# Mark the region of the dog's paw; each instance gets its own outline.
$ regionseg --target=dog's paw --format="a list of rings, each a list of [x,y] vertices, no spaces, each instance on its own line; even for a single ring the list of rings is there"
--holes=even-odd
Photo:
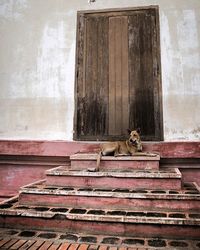
[[[159,154],[153,153],[151,153],[149,152],[148,151],[147,156],[151,157],[155,157]]]

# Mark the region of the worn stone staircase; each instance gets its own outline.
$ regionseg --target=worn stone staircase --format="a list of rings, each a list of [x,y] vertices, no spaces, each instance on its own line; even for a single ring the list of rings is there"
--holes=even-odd
[[[65,232],[91,234],[100,234],[116,236],[141,237],[165,237],[179,239],[183,238],[196,239],[200,239],[200,191],[197,183],[182,183],[181,174],[177,168],[163,169],[159,169],[160,156],[148,157],[102,157],[99,172],[89,172],[87,168],[92,168],[96,166],[96,161],[97,155],[93,154],[78,154],[70,156],[71,166],[62,166],[46,171],[46,179],[21,188],[19,195],[0,204],[0,224],[8,228],[19,228],[45,230],[51,230]]]

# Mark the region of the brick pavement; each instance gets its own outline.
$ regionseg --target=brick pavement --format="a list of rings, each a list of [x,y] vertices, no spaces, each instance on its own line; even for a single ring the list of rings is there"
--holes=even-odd
[[[9,229],[4,228],[0,228],[0,249],[3,250],[146,250],[155,249],[159,250],[163,249],[192,250],[196,250],[200,249],[200,240],[183,239],[179,240],[169,239],[147,238],[128,238],[113,236],[94,235],[90,236],[86,235],[69,234],[65,234],[58,232],[52,232],[31,230]]]

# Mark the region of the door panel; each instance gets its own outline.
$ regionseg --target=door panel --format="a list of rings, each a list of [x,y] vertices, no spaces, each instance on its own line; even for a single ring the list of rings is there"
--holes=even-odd
[[[120,135],[124,133],[129,126],[129,93],[128,70],[128,20],[127,16],[122,16],[118,17],[113,17],[109,18],[109,119],[109,135]]]
[[[122,11],[107,11],[98,13],[80,12],[78,16],[77,39],[76,78],[76,103],[74,129],[74,139],[79,140],[117,140],[127,138],[126,129],[140,127],[142,131],[142,138],[145,140],[159,140],[163,139],[162,122],[161,79],[160,78],[160,59],[158,9],[156,6],[150,8]]]
[[[157,48],[155,51],[154,45],[155,47],[154,41],[156,37],[154,37],[156,31],[155,14],[150,10],[143,13],[137,13],[134,15],[129,16],[129,69],[130,91],[130,127],[140,127],[143,134],[143,138],[152,139],[158,136],[159,137],[156,133],[156,125],[160,121],[156,119],[155,112],[158,107],[155,107],[159,97],[156,90],[157,72],[157,67],[158,63],[157,60],[153,60],[153,58],[157,58]]]
[[[77,83],[82,87],[77,86],[77,134],[80,138],[87,136],[87,138],[92,140],[95,135],[95,137],[102,136],[107,133],[107,119],[106,121],[108,110],[108,60],[108,19],[103,17],[89,17],[84,19],[84,26],[82,29],[86,32],[82,38],[84,44],[80,46],[80,50],[82,50],[81,57],[83,57],[81,61],[82,65],[83,70],[79,70],[77,78],[81,78]],[[87,53],[82,53],[87,50]],[[82,74],[79,77],[79,72]]]

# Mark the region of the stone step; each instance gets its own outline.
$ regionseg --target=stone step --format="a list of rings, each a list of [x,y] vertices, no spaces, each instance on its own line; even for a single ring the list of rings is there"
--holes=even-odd
[[[71,208],[60,208],[48,206],[49,207],[33,206],[21,206],[19,203],[17,197],[0,204],[0,224],[10,228],[18,228],[35,229],[44,230],[42,229],[55,230],[65,232],[73,232],[89,234],[119,235],[120,236],[130,236],[134,235],[135,237],[144,235],[147,237],[167,237],[176,238],[183,237],[183,235],[187,235],[187,237],[198,239],[200,238],[200,210],[194,211],[177,212],[162,209],[158,210],[151,209],[142,211],[137,209],[123,211],[119,210],[102,210]]]
[[[194,183],[186,183],[181,190],[150,190],[124,189],[120,188],[116,189],[106,189],[82,188],[62,187],[48,186],[45,181],[40,181],[40,182],[28,185],[20,189],[19,201],[21,205],[34,205],[45,206],[70,207],[85,208],[100,209],[117,209],[124,210],[134,208],[136,207],[145,209],[156,208],[169,208],[175,210],[193,210],[200,209],[200,193],[196,184]]]
[[[159,169],[159,164],[160,156],[155,154],[155,156],[121,156],[117,157],[111,156],[103,156],[101,157],[100,166],[100,170],[105,171],[124,171],[124,170],[128,171],[136,169]],[[86,170],[89,168],[95,168],[97,165],[97,160],[98,154],[78,153],[80,154],[75,154],[70,156],[71,165],[71,169],[74,170]]]
[[[177,168],[173,168],[161,170],[133,170],[130,172],[125,171],[123,172],[99,172],[77,171],[71,171],[62,166],[57,168],[46,171],[46,181],[47,185],[56,186],[60,186],[82,188],[109,188],[114,189],[118,188],[133,189],[149,189],[158,190],[162,189],[173,190],[181,190],[181,173]]]

